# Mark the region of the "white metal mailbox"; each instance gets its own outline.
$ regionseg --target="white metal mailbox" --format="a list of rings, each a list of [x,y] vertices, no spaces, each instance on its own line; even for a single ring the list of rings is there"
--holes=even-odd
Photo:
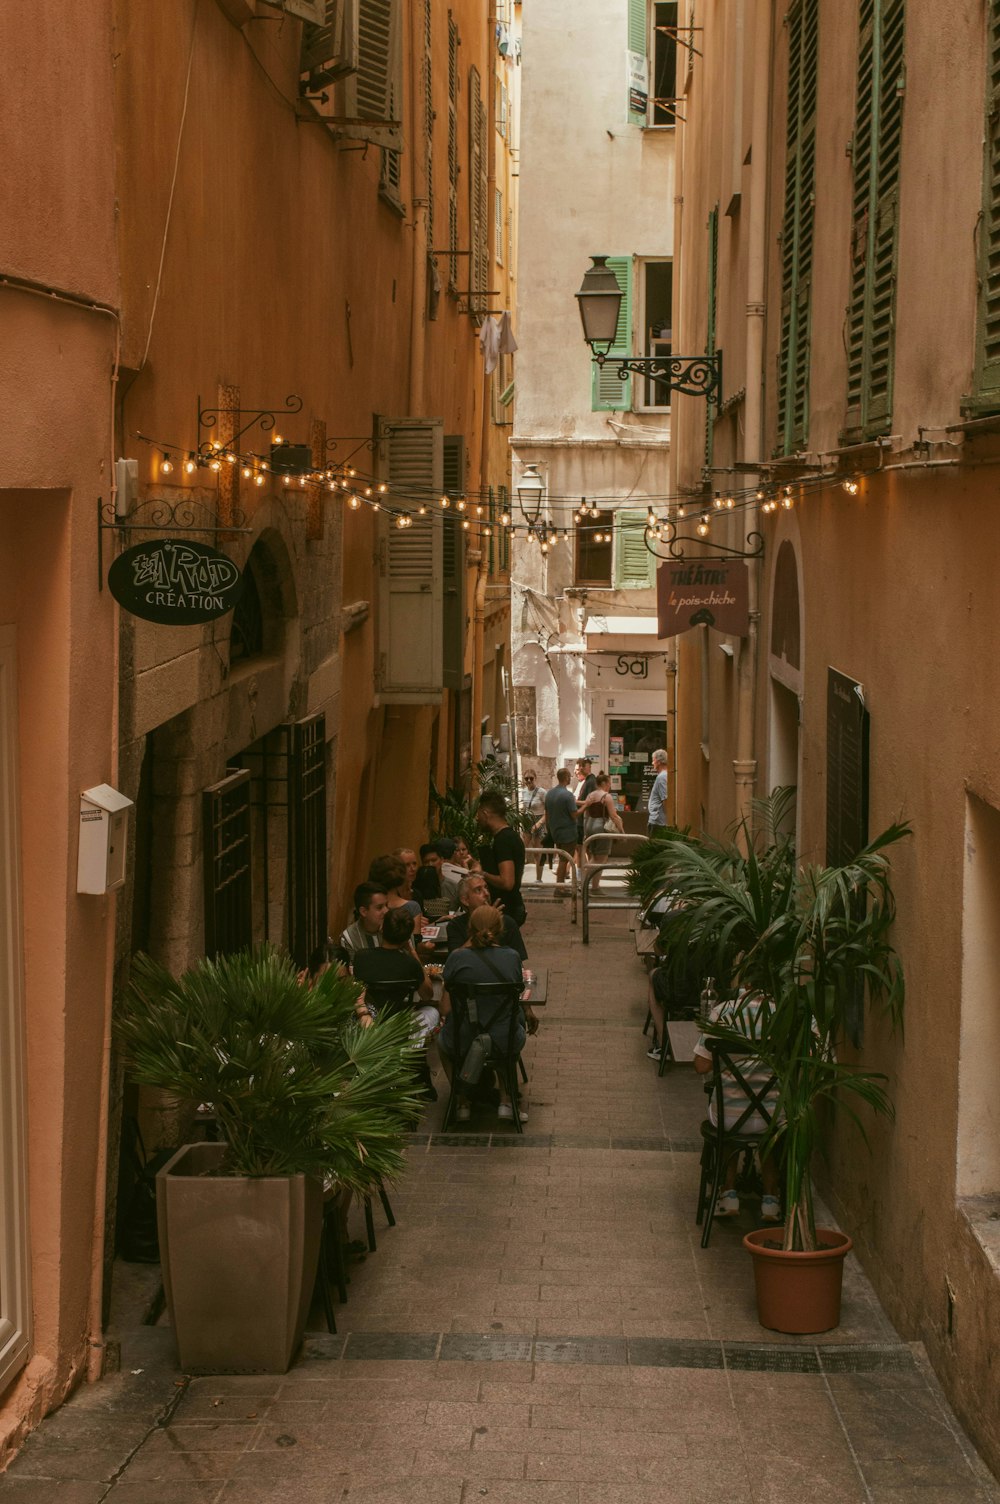
[[[109,785],[102,784],[81,792],[77,893],[101,894],[115,890],[124,884],[129,814],[134,802]]]

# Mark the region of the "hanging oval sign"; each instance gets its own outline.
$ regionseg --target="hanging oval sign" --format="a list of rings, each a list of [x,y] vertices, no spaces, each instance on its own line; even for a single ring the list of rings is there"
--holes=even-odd
[[[243,591],[243,577],[237,565],[225,555],[206,545],[176,538],[159,538],[129,548],[114,560],[109,570],[108,582],[112,595],[130,613],[146,620],[165,625],[192,625],[208,622],[232,610]]]

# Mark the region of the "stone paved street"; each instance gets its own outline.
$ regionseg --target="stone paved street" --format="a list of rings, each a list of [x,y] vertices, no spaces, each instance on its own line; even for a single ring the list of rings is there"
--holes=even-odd
[[[474,1118],[462,1135],[437,1136],[444,1094],[411,1146],[409,1174],[391,1196],[399,1224],[390,1230],[377,1212],[378,1251],[353,1271],[348,1304],[337,1308],[338,1335],[313,1332],[300,1361],[286,1377],[183,1378],[172,1366],[169,1330],[162,1326],[124,1334],[122,1374],[83,1391],[39,1428],[0,1485],[7,1504],[256,1504],[287,1499],[295,1504],[473,1504],[715,1504],[719,1500],[769,1504],[800,1498],[819,1504],[995,1504],[1000,1495],[945,1403],[920,1348],[901,1343],[856,1264],[848,1264],[842,1325],[819,1340],[783,1338],[758,1326],[740,1230],[753,1225],[756,1206],[746,1205],[738,1227],[721,1225],[704,1252],[694,1222],[698,1130],[704,1099],[690,1066],[671,1067],[659,1081],[642,1037],[646,983],[622,914],[599,915],[586,949],[563,904],[534,904],[527,933],[533,965],[550,967],[549,999],[540,1033],[527,1047],[530,1114],[523,1141],[492,1117]]]

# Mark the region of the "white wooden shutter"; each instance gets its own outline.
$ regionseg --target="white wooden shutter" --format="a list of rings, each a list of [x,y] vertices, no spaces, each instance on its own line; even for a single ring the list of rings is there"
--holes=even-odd
[[[654,583],[653,568],[655,561],[645,545],[646,510],[621,509],[616,512],[614,523],[614,586],[619,589],[647,588]]]
[[[355,118],[342,126],[343,133],[351,138],[370,141],[388,150],[399,150],[402,146],[402,122],[393,115],[393,109],[402,97],[401,0],[358,0],[357,55],[357,70],[347,86],[348,115]]]
[[[383,473],[388,480],[392,505],[412,512],[412,526],[400,530],[388,516],[383,517],[380,551],[379,647],[378,689],[384,702],[422,703],[439,699],[443,684],[442,633],[442,526],[437,500],[443,488],[443,421],[439,419],[380,419],[378,427]],[[421,501],[429,506],[425,518],[416,514]]]

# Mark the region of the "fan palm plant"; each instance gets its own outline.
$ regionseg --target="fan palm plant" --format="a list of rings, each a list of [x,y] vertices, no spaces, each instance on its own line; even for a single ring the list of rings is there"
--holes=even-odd
[[[772,839],[758,851],[744,828],[740,845],[714,843],[676,836],[635,866],[631,882],[638,891],[672,891],[680,910],[662,936],[668,962],[694,954],[703,975],[711,974],[754,999],[754,1009],[727,1008],[722,1018],[702,1020],[705,1031],[733,1047],[749,1049],[779,1080],[776,1118],[764,1152],[783,1152],[785,1186],[785,1248],[811,1250],[817,1243],[809,1165],[820,1139],[821,1103],[836,1100],[865,1133],[856,1104],[892,1116],[884,1076],[836,1059],[845,1038],[859,1042],[862,1004],[883,1011],[894,1028],[902,1023],[905,979],[890,937],[895,911],[887,850],[910,832],[906,823],[892,824],[843,867],[796,866],[791,838],[780,834],[784,823],[780,797],[764,803],[761,823]]]
[[[310,986],[299,981],[292,961],[270,945],[200,962],[178,978],[144,954],[133,959],[130,981],[118,999],[116,1026],[135,1080],[183,1099],[211,1102],[227,1147],[225,1174],[254,1177],[308,1174],[320,1179],[328,1175],[361,1192],[402,1170],[402,1131],[419,1116],[423,1099],[414,1086],[415,1052],[410,1045],[411,1022],[405,1017],[388,1017],[363,1030],[355,1020],[354,1005],[360,986],[329,969]]]

